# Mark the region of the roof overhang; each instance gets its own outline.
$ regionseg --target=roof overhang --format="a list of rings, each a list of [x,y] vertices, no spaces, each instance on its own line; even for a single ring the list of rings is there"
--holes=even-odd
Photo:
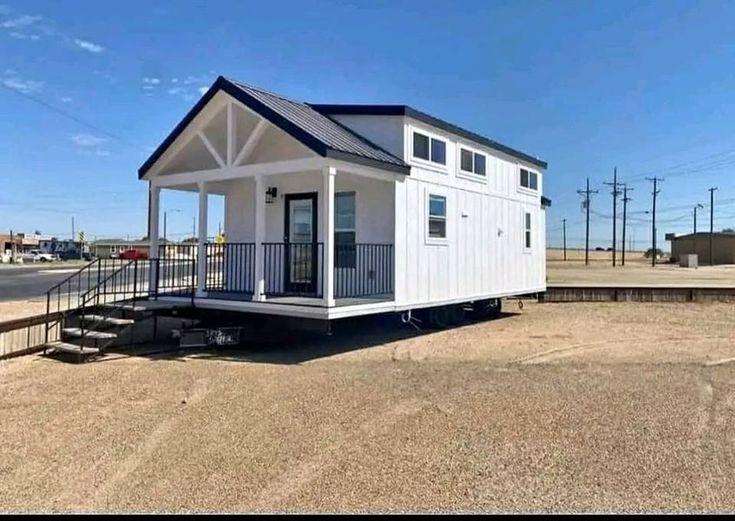
[[[407,105],[389,105],[333,104],[309,104],[313,109],[328,115],[362,115],[385,116],[402,116],[409,117],[445,131],[478,143],[534,165],[543,169],[547,168],[547,162],[460,127],[417,110]]]
[[[138,171],[138,176],[142,179],[175,141],[218,92],[224,92],[286,133],[320,156],[329,157],[403,174],[410,175],[410,165],[389,163],[331,148],[294,123],[246,92],[236,84],[220,75],[212,85],[143,164]]]

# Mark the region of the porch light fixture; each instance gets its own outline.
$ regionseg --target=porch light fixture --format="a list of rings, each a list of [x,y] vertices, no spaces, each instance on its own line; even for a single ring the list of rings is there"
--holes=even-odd
[[[266,191],[266,204],[273,204],[273,203],[277,196],[277,188],[275,187],[268,187]]]

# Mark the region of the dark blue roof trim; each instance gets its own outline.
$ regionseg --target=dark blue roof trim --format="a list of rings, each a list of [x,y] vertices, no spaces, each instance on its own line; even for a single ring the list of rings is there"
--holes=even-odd
[[[546,162],[480,135],[424,113],[406,105],[388,105],[330,104],[309,104],[312,108],[324,114],[333,115],[343,114],[348,115],[404,116],[410,117],[427,124],[497,150],[545,169],[548,167]]]
[[[552,203],[551,199],[547,197],[543,196],[541,196],[541,206],[545,208],[547,207],[551,207]]]
[[[322,157],[330,157],[350,162],[405,174],[410,174],[410,166],[391,154],[348,129],[331,118],[312,109],[309,105],[284,98],[280,96],[233,81],[220,76],[209,89],[139,169],[138,174],[141,179],[152,166],[214,96],[218,91],[222,90],[261,116]]]

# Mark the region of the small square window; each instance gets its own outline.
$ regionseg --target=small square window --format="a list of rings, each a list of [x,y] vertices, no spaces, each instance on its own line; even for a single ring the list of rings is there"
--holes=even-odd
[[[440,140],[431,138],[431,161],[437,163],[442,164],[446,164],[446,143]]]
[[[532,190],[537,190],[537,177],[538,177],[536,173],[530,172],[529,184],[529,188],[534,189]]]
[[[413,137],[413,155],[418,158],[428,160],[430,159],[429,150],[429,137],[419,133],[414,132]]]
[[[475,153],[474,156],[474,173],[482,176],[486,175],[486,158],[484,155]]]
[[[473,154],[470,150],[461,149],[461,170],[468,172],[473,172]]]

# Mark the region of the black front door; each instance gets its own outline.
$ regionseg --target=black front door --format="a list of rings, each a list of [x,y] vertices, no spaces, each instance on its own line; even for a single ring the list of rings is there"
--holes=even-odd
[[[285,246],[284,265],[284,271],[285,291],[289,293],[310,294],[315,294],[317,285],[318,254],[317,237],[317,193],[306,193],[302,194],[289,194],[285,196],[285,214],[284,237]]]

